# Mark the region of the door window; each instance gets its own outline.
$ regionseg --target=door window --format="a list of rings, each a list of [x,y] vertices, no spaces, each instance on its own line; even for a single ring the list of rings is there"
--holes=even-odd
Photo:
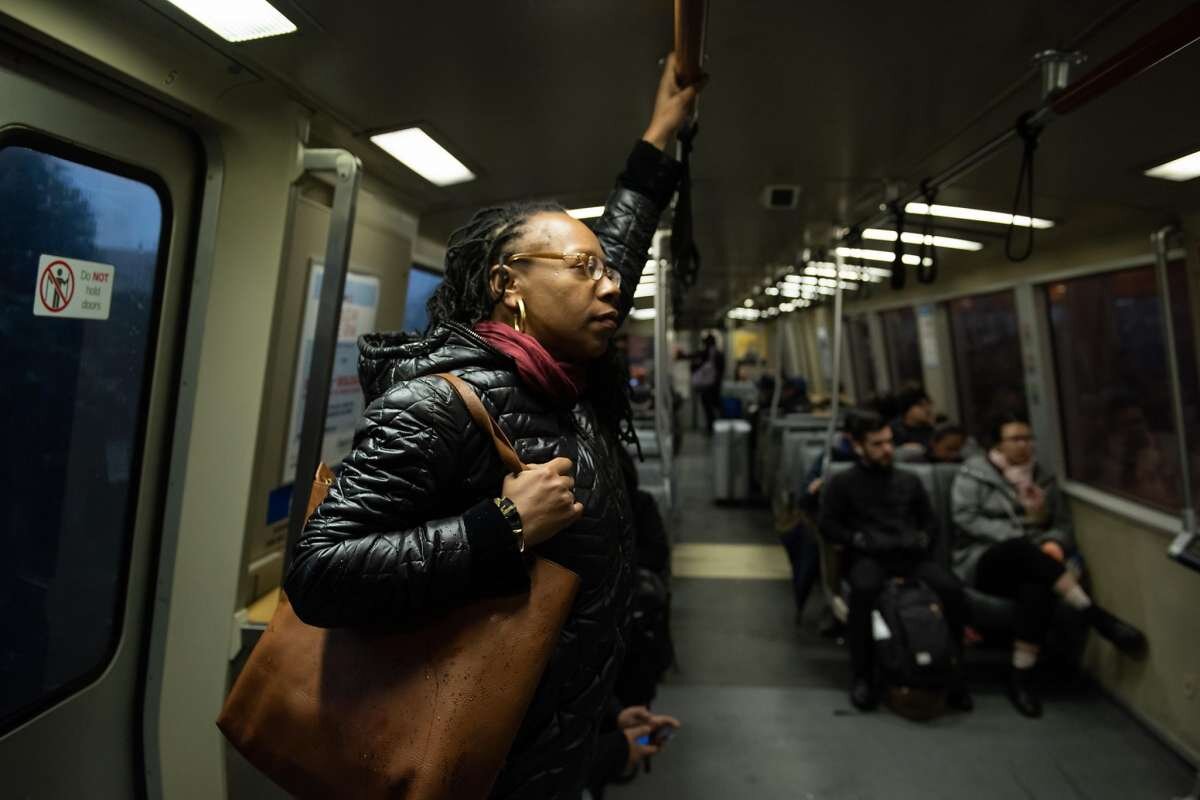
[[[0,395],[0,419],[4,420],[6,445],[0,473],[6,496],[0,507],[0,732],[96,678],[112,658],[121,634],[125,592],[170,217],[166,192],[152,175],[23,130],[0,135],[0,342],[4,387]]]

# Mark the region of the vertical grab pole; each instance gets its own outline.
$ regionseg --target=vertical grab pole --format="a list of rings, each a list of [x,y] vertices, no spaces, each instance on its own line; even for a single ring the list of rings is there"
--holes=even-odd
[[[1196,535],[1196,513],[1194,503],[1189,454],[1187,446],[1181,387],[1171,300],[1171,293],[1168,270],[1168,251],[1171,238],[1181,232],[1177,225],[1168,225],[1152,234],[1151,238],[1155,254],[1157,280],[1162,311],[1161,315],[1167,348],[1168,373],[1170,382],[1171,402],[1179,459],[1179,472],[1182,485],[1182,530],[1172,543],[1168,552],[1175,558],[1181,558]]]
[[[831,414],[827,432],[822,475],[827,479],[831,466],[833,441],[837,428],[838,415],[840,410],[840,396],[843,326],[843,280],[841,276],[844,271],[843,257],[838,248],[833,247],[837,274],[834,301],[834,329],[832,367],[832,399],[830,407]]]
[[[777,316],[776,327],[776,345],[774,349],[774,361],[772,398],[769,413],[769,419],[773,421],[777,416],[782,390],[783,358],[783,349],[785,345],[784,324],[785,316]]]
[[[673,456],[674,408],[671,375],[672,354],[669,350],[668,336],[671,308],[671,263],[664,256],[665,244],[670,234],[669,229],[655,232],[652,242],[651,255],[656,262],[656,278],[654,336],[654,376],[655,424],[664,475],[667,481],[668,504],[672,506],[673,490],[672,472]]]
[[[361,163],[357,157],[342,149],[309,149],[304,152],[303,165],[305,171],[333,171],[336,176],[335,190],[313,346],[307,383],[297,467],[293,487],[284,560],[284,575],[287,575],[303,525],[313,477],[320,462],[331,381],[335,357],[361,172]]]

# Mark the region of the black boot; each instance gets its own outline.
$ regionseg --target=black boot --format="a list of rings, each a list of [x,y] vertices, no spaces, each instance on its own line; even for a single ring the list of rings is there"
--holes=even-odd
[[[1133,626],[1121,620],[1097,605],[1093,604],[1084,613],[1086,620],[1100,635],[1107,639],[1122,652],[1132,656],[1142,656],[1147,650],[1147,641],[1143,633]]]
[[[1033,669],[1018,669],[1014,668],[1011,673],[1008,691],[1008,696],[1012,704],[1022,715],[1032,718],[1038,718],[1042,716],[1042,703],[1032,684],[1032,677]]]
[[[853,679],[850,691],[850,698],[853,705],[861,711],[870,711],[876,708],[878,704],[878,697],[870,680],[865,677],[858,676]]]
[[[959,684],[950,688],[947,693],[947,704],[951,709],[962,712],[971,712],[974,708],[973,698],[964,682],[960,682]]]

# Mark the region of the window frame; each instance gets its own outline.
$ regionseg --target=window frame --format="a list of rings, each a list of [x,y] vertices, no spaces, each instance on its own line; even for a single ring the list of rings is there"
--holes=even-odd
[[[1018,324],[1021,332],[1022,358],[1026,371],[1026,388],[1031,420],[1039,440],[1047,445],[1063,490],[1067,496],[1089,503],[1170,538],[1176,536],[1181,528],[1181,514],[1173,514],[1136,500],[1067,478],[1062,468],[1065,439],[1060,421],[1059,382],[1052,350],[1051,334],[1045,309],[1045,286],[1066,280],[1103,274],[1156,264],[1153,252],[1144,252],[1060,269],[1035,276],[1003,279],[985,283],[968,291],[963,290],[939,292],[916,299],[908,298],[871,305],[867,311],[858,313],[878,314],[903,307],[915,308],[923,304],[942,304],[955,299],[1007,290],[1016,292]],[[1168,261],[1179,260],[1192,264],[1187,250],[1173,247],[1167,254]],[[1036,396],[1039,386],[1043,395]]]
[[[127,522],[118,562],[112,610],[114,622],[109,633],[109,639],[97,663],[51,691],[43,693],[33,702],[19,707],[11,714],[0,717],[0,738],[53,707],[86,689],[103,676],[119,653],[125,634],[125,622],[138,508],[142,500],[142,473],[157,358],[163,321],[164,297],[175,222],[175,211],[168,184],[159,174],[147,168],[121,160],[30,126],[15,124],[0,127],[0,153],[10,147],[21,147],[38,153],[78,164],[143,184],[153,191],[160,204],[161,217],[151,300],[153,311],[149,316],[147,328],[147,345],[142,366],[142,388],[136,406],[136,427],[131,449],[129,491],[125,511]],[[184,315],[178,322],[182,326],[187,322]]]
[[[1007,294],[1011,296],[1013,316],[1017,327],[1017,341],[1022,371],[1022,393],[1025,397],[1026,406],[1029,406],[1028,373],[1025,343],[1021,339],[1021,311],[1017,286],[1006,290],[967,293],[943,300],[936,304],[943,309],[947,318],[947,339],[948,349],[954,369],[954,394],[958,404],[957,422],[965,427],[971,436],[970,426],[963,413],[968,406],[962,371],[959,364],[960,348],[965,346],[956,332],[954,319],[955,315],[954,303],[961,300],[990,297]],[[990,425],[987,418],[975,421],[984,431]]]

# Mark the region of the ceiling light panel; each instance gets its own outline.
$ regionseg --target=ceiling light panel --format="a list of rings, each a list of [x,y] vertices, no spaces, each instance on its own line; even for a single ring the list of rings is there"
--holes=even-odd
[[[905,206],[905,211],[910,214],[927,215],[978,222],[982,222],[1023,227],[1030,227],[1030,218],[1026,216],[973,208],[949,206],[937,204],[931,206],[924,203],[910,202]],[[1047,229],[1053,227],[1055,223],[1049,220],[1034,217],[1031,226],[1036,229]]]
[[[844,247],[837,247],[838,255],[872,261],[895,262],[895,254],[891,251],[885,251]],[[904,264],[916,266],[922,264],[929,267],[932,263],[932,258],[926,258],[922,261],[919,256],[912,254],[904,254],[901,259]]]
[[[474,180],[476,175],[418,126],[374,135],[370,137],[371,141],[406,166],[433,184],[442,187]]]
[[[232,42],[242,42],[292,33],[297,30],[297,26],[265,0],[167,0],[173,5],[227,41]]]
[[[1180,182],[1194,179],[1200,175],[1200,150],[1190,154],[1145,171],[1146,176]]]
[[[591,207],[584,207],[571,209],[567,209],[567,214],[577,219],[588,219],[602,216],[605,206],[593,206]]]
[[[981,251],[984,245],[980,242],[937,235],[926,235],[914,232],[903,232],[902,239],[905,244],[926,245],[931,244],[936,247],[969,251]],[[863,239],[894,242],[896,238],[896,232],[892,230],[869,228],[862,232]]]

